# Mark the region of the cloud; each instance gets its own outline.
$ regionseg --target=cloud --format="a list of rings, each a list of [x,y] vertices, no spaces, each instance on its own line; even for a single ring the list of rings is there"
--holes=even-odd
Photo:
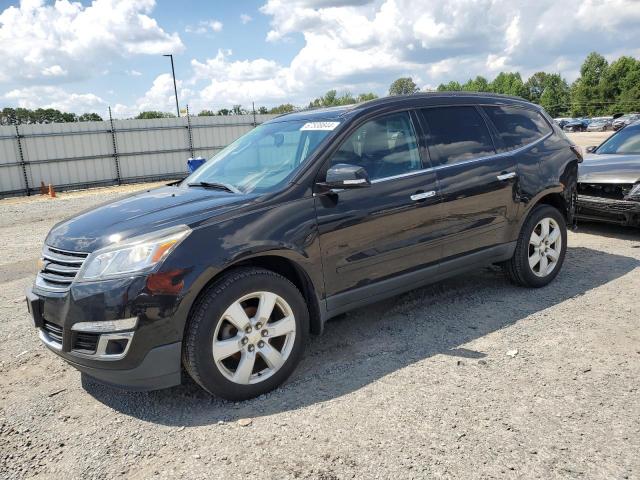
[[[54,108],[62,111],[79,113],[94,112],[102,113],[106,110],[107,104],[103,99],[96,95],[91,93],[77,94],[79,93],[71,93],[60,87],[52,86],[34,86],[17,89],[14,89],[3,95],[3,99],[24,108],[34,109],[41,108]]]
[[[198,22],[198,24],[194,25],[189,25],[185,28],[185,32],[190,33],[201,34],[199,35],[205,34],[209,32],[217,33],[223,30],[223,23],[218,20],[207,20]]]
[[[59,0],[53,3],[42,0],[23,0],[19,6],[11,6],[0,12],[0,82],[26,82],[32,84],[82,80],[99,74],[108,62],[120,60],[137,55],[150,55],[183,51],[184,47],[177,33],[168,33],[161,28],[155,19],[149,16],[155,5],[154,0],[95,0],[85,7],[82,3]]]
[[[172,74],[165,73],[156,77],[149,88],[144,95],[137,99],[133,105],[116,104],[112,109],[114,116],[121,117],[132,117],[143,111],[161,111],[175,113],[175,94]],[[194,92],[185,86],[183,81],[177,79],[176,84],[178,92],[178,97],[181,108],[185,108],[187,104],[194,96]]]
[[[525,77],[539,70],[558,72],[573,81],[585,56],[594,49],[611,59],[623,54],[640,55],[640,1],[636,0],[469,0],[282,0],[265,0],[259,11],[269,19],[269,29],[264,38],[273,50],[292,38],[301,46],[287,62],[270,56],[235,58],[230,48],[220,48],[203,57],[193,58],[178,87],[181,106],[188,102],[194,111],[200,108],[214,109],[238,103],[248,105],[251,101],[267,105],[289,102],[302,105],[332,88],[356,94],[370,90],[383,95],[394,78],[410,75],[420,87],[431,88],[450,80],[464,81],[479,74],[491,78],[503,70],[519,70]],[[112,63],[135,55],[179,52],[185,48],[177,34],[164,31],[151,16],[155,4],[153,0],[97,0],[85,5],[64,0],[53,3],[42,0],[24,0],[19,7],[9,7],[0,14],[0,82],[11,80],[25,88],[35,85],[54,85],[98,76],[105,68],[135,76],[135,71]],[[157,76],[144,94],[129,105],[118,104],[113,110],[129,116],[143,109],[174,111],[173,85],[169,74]],[[210,35],[225,29],[221,21],[209,18],[186,28],[191,33]],[[41,92],[43,102],[62,101],[57,91]],[[35,91],[15,98],[25,102],[39,91]],[[253,20],[244,13],[239,18],[245,24]]]
[[[144,75],[142,73],[142,72],[132,69],[133,70],[128,70],[125,72],[127,75],[136,77]]]
[[[201,92],[201,98],[226,104],[248,102],[252,100],[271,103],[290,101],[301,104],[331,88],[358,93],[370,88],[384,94],[390,82],[399,76],[410,75],[420,85],[431,88],[450,80],[464,81],[478,74],[491,78],[503,70],[519,70],[525,77],[541,69],[558,72],[572,80],[577,76],[581,62],[590,51],[595,50],[613,58],[621,54],[638,54],[640,42],[640,2],[636,0],[566,0],[562,2],[551,0],[449,0],[443,3],[424,0],[268,0],[259,10],[270,18],[270,27],[265,40],[276,44],[293,36],[302,37],[303,45],[288,64],[279,64],[267,58],[232,60],[231,53],[221,49],[214,58],[191,61],[195,79],[210,79]],[[560,24],[558,19],[568,19]]]

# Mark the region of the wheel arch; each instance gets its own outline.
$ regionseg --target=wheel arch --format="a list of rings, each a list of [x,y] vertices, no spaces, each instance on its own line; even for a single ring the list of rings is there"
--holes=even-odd
[[[323,329],[320,300],[316,294],[317,290],[309,275],[301,265],[283,252],[275,251],[268,251],[239,259],[229,264],[206,280],[199,289],[189,310],[188,319],[197,305],[199,299],[209,286],[230,271],[245,267],[261,268],[272,271],[284,277],[293,283],[301,293],[309,310],[309,316],[310,332],[314,334],[321,334]]]
[[[565,198],[561,192],[554,192],[552,193],[548,193],[539,198],[537,202],[533,205],[531,210],[538,205],[544,204],[552,206],[559,210],[563,215],[569,225],[569,206]]]

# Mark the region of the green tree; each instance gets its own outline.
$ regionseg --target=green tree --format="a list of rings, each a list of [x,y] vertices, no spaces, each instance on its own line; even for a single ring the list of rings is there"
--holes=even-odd
[[[490,83],[490,91],[501,94],[524,97],[526,92],[520,73],[514,72],[500,72],[496,78]]]
[[[14,125],[18,123],[15,109],[10,107],[5,107],[0,113],[0,125]]]
[[[600,80],[600,85],[602,96],[604,103],[603,107],[609,113],[625,112],[638,110],[640,102],[640,61],[628,56],[622,56],[610,64],[603,74]]]
[[[617,102],[610,107],[610,113],[625,112],[640,112],[640,61],[635,68],[628,72],[622,83],[621,92],[615,101]]]
[[[138,119],[148,119],[169,118],[173,118],[176,116],[173,114],[168,112],[156,111],[145,111],[140,113],[135,117],[133,118]]]
[[[233,115],[243,115],[249,113],[244,109],[243,109],[241,105],[237,104],[239,105],[233,105],[231,111]]]
[[[546,74],[543,89],[538,102],[552,117],[556,117],[568,114],[570,105],[570,88],[566,81],[558,74]]]
[[[289,103],[287,104],[283,104],[272,108],[267,112],[270,114],[282,114],[289,113],[295,111],[295,106]]]
[[[268,112],[268,111],[267,107],[263,106],[260,106],[257,111],[257,113],[262,114],[267,114]]]
[[[78,117],[78,121],[80,122],[97,121],[103,121],[102,117],[96,113],[84,113]]]
[[[445,84],[441,84],[437,87],[437,91],[462,91],[462,87],[460,83],[456,81],[451,81]]]
[[[396,79],[390,86],[389,89],[389,95],[393,96],[396,95],[408,95],[413,94],[419,92],[419,88],[412,79],[411,77],[404,77]]]
[[[487,92],[490,90],[489,83],[486,78],[477,75],[475,79],[469,79],[466,83],[461,86],[461,90],[473,92]]]
[[[581,76],[574,83],[571,88],[572,109],[572,114],[577,116],[588,115],[597,115],[606,111],[602,80],[606,77],[608,67],[608,63],[604,57],[596,52],[592,52],[586,58],[582,65],[580,70]]]
[[[524,85],[525,89],[525,98],[535,103],[539,103],[543,92],[547,83],[548,75],[546,72],[541,71],[535,73],[526,81]]]
[[[211,110],[201,110],[198,114],[197,116],[214,116],[217,114]]]
[[[340,96],[338,96],[336,89],[332,89],[327,92],[321,97],[315,99],[309,103],[309,108],[328,107],[346,105],[357,103],[359,100],[353,97],[351,93],[347,92]],[[362,94],[366,96],[373,94]]]
[[[368,92],[370,93],[362,93],[357,96],[356,101],[358,103],[373,100],[379,98],[377,97],[379,96],[372,92]]]

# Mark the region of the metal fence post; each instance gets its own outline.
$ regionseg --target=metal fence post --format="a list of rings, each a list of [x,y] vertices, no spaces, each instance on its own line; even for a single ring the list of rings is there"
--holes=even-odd
[[[24,159],[24,155],[21,140],[21,136],[19,132],[19,128],[17,124],[15,126],[16,134],[15,138],[16,138],[18,149],[20,162],[22,169],[25,185],[25,189],[27,196],[30,196],[30,188],[28,180],[27,172],[26,167],[26,163]]]
[[[108,108],[109,113],[110,131],[112,140],[113,152],[113,157],[115,161],[116,172],[117,178],[116,178],[118,185],[122,185],[121,177],[119,161],[117,145],[116,138],[116,134],[115,127],[110,106]]]
[[[254,128],[257,126],[256,117],[255,104],[256,103],[252,102],[253,121],[253,126]]]
[[[187,123],[188,137],[190,156],[192,158],[196,157],[195,156],[193,144],[192,131],[190,118],[189,107],[187,103],[186,108]]]

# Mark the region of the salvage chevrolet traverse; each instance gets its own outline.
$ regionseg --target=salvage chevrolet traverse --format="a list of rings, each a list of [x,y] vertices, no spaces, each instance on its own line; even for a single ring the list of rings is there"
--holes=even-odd
[[[567,225],[573,225],[579,152],[540,107],[516,98],[486,94],[437,93],[385,98],[357,105],[292,113],[266,122],[235,141],[181,182],[130,195],[82,213],[53,227],[45,240],[41,269],[26,297],[39,338],[50,349],[86,375],[106,383],[134,389],[159,389],[181,384],[183,368],[206,391],[230,399],[248,399],[278,387],[293,371],[301,358],[308,333],[320,334],[330,317],[471,269],[499,263],[513,283],[529,287],[544,287],[559,274],[567,247]]]

